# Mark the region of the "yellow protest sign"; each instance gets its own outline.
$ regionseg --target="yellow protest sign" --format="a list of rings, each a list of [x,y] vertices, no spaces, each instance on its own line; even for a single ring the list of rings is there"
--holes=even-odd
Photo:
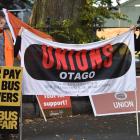
[[[22,68],[20,67],[0,67],[0,106],[20,106],[21,93],[22,79]]]
[[[20,107],[18,106],[10,106],[12,107],[8,106],[0,106],[0,133],[5,133],[6,131],[7,135],[9,133],[18,133],[19,129],[19,121]]]
[[[17,111],[9,111],[5,110],[7,111],[0,111],[0,129],[18,129],[17,123],[18,125],[17,119],[18,121],[18,116],[19,116]]]

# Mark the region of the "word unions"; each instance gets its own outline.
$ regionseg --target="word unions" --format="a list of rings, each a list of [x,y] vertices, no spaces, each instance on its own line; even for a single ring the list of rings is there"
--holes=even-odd
[[[87,50],[76,51],[72,50],[60,49],[55,49],[51,47],[47,47],[44,45],[42,45],[42,53],[43,51],[42,63],[43,67],[48,70],[52,69],[56,71],[60,71],[58,73],[59,77],[61,80],[65,80],[65,79],[74,81],[79,80],[93,79],[95,75],[95,70],[97,70],[101,68],[108,68],[112,66],[112,55],[113,49],[112,45],[109,44],[105,46],[97,49]]]

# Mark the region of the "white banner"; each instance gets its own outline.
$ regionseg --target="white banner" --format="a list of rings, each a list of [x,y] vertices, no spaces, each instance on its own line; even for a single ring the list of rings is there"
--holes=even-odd
[[[134,35],[132,31],[129,31],[118,36],[107,40],[92,43],[84,44],[69,44],[59,43],[40,38],[34,34],[25,29],[22,33],[21,58],[21,64],[24,69],[23,74],[23,94],[27,95],[31,95],[35,94],[40,95],[44,94],[50,95],[79,96],[97,95],[98,94],[117,92],[128,91],[134,91],[136,88],[136,76],[135,67],[134,44]]]

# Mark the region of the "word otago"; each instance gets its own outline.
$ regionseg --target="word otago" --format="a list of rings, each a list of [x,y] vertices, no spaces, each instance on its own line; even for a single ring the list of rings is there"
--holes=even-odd
[[[17,123],[18,117],[18,112],[14,111],[0,111],[0,129],[18,129],[17,125],[18,121]]]
[[[75,80],[80,80],[91,79],[95,76],[95,72],[93,71],[89,72],[82,72],[84,73],[76,72],[60,72],[59,77],[60,79],[64,79]]]
[[[81,71],[81,72],[90,70],[94,70],[102,68],[110,68],[112,65],[112,57],[113,49],[112,45],[109,44],[107,45],[97,49],[87,50],[76,51],[72,50],[69,51],[65,49],[54,49],[53,47],[42,45],[41,47],[43,55],[42,58],[42,64],[45,69],[51,69],[55,68],[56,70],[71,71]],[[72,73],[69,75],[73,75]]]

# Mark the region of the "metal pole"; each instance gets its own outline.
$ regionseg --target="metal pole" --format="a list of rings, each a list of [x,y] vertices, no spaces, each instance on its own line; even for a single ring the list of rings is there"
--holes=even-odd
[[[120,6],[119,5],[119,15],[121,12]],[[121,26],[120,23],[120,18],[118,22],[119,22],[119,26],[118,24],[119,28]]]
[[[9,10],[7,11],[16,12],[24,12],[28,9],[19,9],[15,10]]]
[[[136,115],[137,127],[137,136],[139,136],[139,124],[138,111],[138,102],[137,93],[135,89],[135,94],[136,106]]]
[[[21,96],[21,101],[20,114],[20,140],[22,140],[22,132],[23,124],[22,121],[23,123],[22,111],[23,111],[22,104],[22,93]]]

